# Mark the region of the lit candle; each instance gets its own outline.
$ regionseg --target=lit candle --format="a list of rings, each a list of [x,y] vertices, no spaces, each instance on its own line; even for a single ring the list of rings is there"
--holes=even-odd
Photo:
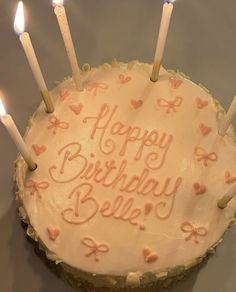
[[[14,23],[14,28],[17,34],[19,34],[19,38],[21,42],[27,58],[32,71],[42,96],[46,107],[46,111],[51,114],[54,110],[54,107],[51,98],[41,71],[36,55],[31,41],[30,36],[27,32],[24,32],[24,8],[23,3],[21,0],[18,4],[16,15]]]
[[[27,164],[29,169],[32,171],[34,171],[37,167],[36,163],[32,160],[31,156],[28,149],[21,136],[11,116],[8,114],[6,112],[3,104],[1,98],[0,99],[0,118],[2,123],[3,123],[16,146],[19,151]]]
[[[235,197],[236,193],[236,183],[234,183],[228,191],[218,202],[218,206],[221,210],[222,209],[226,208],[229,202]]]
[[[222,119],[220,123],[219,132],[220,135],[223,136],[225,135],[236,113],[236,96],[235,96],[229,108],[227,113],[226,114]]]
[[[77,90],[82,91],[83,89],[81,82],[81,76],[74,47],[68,22],[66,12],[64,6],[63,7],[64,1],[62,0],[53,0],[53,5],[55,6],[54,11],[56,15],[60,29],[64,42],[69,60],[73,76],[73,77]]]
[[[160,27],[159,34],[156,46],[156,50],[155,55],[153,67],[151,78],[151,81],[155,82],[158,80],[159,76],[160,67],[161,65],[165,47],[168,32],[171,18],[173,9],[173,4],[176,0],[165,0],[164,2],[162,15]]]

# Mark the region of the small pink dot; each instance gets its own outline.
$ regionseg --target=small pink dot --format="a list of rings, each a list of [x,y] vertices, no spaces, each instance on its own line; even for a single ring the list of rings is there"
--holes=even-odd
[[[143,224],[139,226],[140,231],[141,230],[145,230],[146,229],[145,224],[144,226]]]

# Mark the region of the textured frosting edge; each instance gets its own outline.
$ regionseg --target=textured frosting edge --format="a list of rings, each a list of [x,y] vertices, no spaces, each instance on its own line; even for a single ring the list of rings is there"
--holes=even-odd
[[[225,234],[231,226],[235,224],[235,220],[230,221],[228,228],[220,239],[213,245],[209,248],[203,256],[197,258],[188,264],[189,265],[178,266],[156,274],[152,272],[143,274],[139,272],[131,272],[126,275],[117,276],[93,274],[74,268],[63,262],[45,246],[38,236],[37,233],[29,222],[29,219],[19,197],[17,192],[16,199],[17,197],[19,215],[21,219],[27,226],[26,233],[35,243],[37,247],[42,253],[53,265],[53,270],[60,270],[60,277],[67,282],[73,287],[76,288],[93,285],[97,288],[121,289],[129,287],[129,289],[139,287],[154,286],[158,285],[158,288],[167,288],[175,282],[184,278],[202,263],[215,253],[218,246],[223,240]],[[17,159],[16,163],[18,163]]]
[[[145,273],[141,273],[138,271],[131,271],[127,274],[118,276],[116,275],[108,275],[94,274],[83,271],[70,266],[62,261],[58,256],[50,251],[41,240],[33,227],[30,223],[30,219],[25,209],[21,198],[24,196],[23,190],[25,174],[27,171],[27,166],[20,154],[15,161],[15,168],[16,170],[14,178],[17,187],[16,196],[20,218],[27,226],[27,235],[31,238],[38,244],[38,248],[45,254],[47,259],[55,263],[55,265],[60,267],[65,273],[62,277],[74,287],[80,287],[81,285],[90,283],[96,287],[104,287],[116,289],[127,287],[137,287],[141,286],[152,285],[158,282],[160,286],[165,288],[172,284],[174,281],[182,279],[188,271],[190,271],[205,260],[209,255],[214,254],[217,247],[222,241],[222,237],[206,251],[206,253],[186,265],[177,266],[157,273],[151,272]],[[97,68],[91,68],[89,64],[84,64],[82,74],[85,75],[96,69],[109,70],[111,67],[116,68],[126,65],[128,70],[137,69],[147,71],[150,64],[140,63],[136,60],[129,62],[128,64],[114,60],[111,64],[105,63]],[[211,97],[216,107],[219,121],[225,111],[219,102]],[[178,71],[168,70],[169,73],[191,81],[189,77]],[[34,116],[42,105],[42,103],[29,120],[25,135],[27,134],[32,124],[33,124]],[[233,142],[235,137],[232,125],[227,134]],[[233,217],[229,224],[228,228],[233,224],[235,224],[235,220]],[[210,92],[202,85],[197,84],[208,93]],[[69,80],[66,77],[63,81]]]

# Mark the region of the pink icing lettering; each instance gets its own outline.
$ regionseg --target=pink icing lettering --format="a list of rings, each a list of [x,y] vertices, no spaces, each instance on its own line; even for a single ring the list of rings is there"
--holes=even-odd
[[[99,207],[99,205],[97,201],[91,195],[91,193],[93,189],[92,185],[87,183],[82,183],[74,188],[70,194],[69,193],[68,199],[73,199],[71,198],[75,197],[75,201],[74,208],[68,208],[62,211],[62,218],[67,222],[73,224],[83,224],[88,222],[97,214]]]
[[[150,171],[147,167],[137,175],[130,176],[126,173],[127,165],[127,160],[122,160],[118,166],[115,160],[106,161],[102,163],[100,160],[95,160],[94,153],[89,156],[94,160],[90,161],[81,153],[81,145],[75,142],[65,146],[58,151],[59,159],[56,160],[59,165],[54,165],[49,168],[49,173],[54,182],[59,183],[67,183],[76,180],[88,180],[90,183],[81,184],[72,191],[68,198],[71,202],[72,196],[75,200],[73,207],[69,207],[62,211],[62,216],[65,221],[74,224],[83,224],[90,220],[99,212],[102,216],[128,222],[133,225],[139,226],[140,230],[144,230],[146,226],[137,221],[144,211],[144,219],[153,210],[158,219],[165,219],[169,218],[174,207],[175,197],[178,190],[182,182],[181,176],[176,179],[168,177],[162,183],[155,178],[149,178]],[[106,201],[100,206],[98,202],[91,195],[93,187],[92,183],[96,183],[108,188],[117,189],[121,192],[132,193],[145,196],[150,195],[160,200],[155,206],[150,203],[145,204],[144,209],[134,208],[134,198],[126,198],[120,195],[116,198],[114,202]],[[90,208],[90,212],[84,209]],[[71,168],[75,170],[72,173]],[[80,194],[83,190],[83,195]]]
[[[152,130],[144,139],[143,137],[142,142],[138,151],[135,157],[135,161],[141,159],[143,151],[144,151],[145,147],[148,147],[155,146],[159,148],[160,152],[151,152],[146,156],[145,161],[146,165],[151,169],[160,169],[163,165],[165,161],[166,157],[167,154],[173,141],[173,137],[172,135],[168,135],[164,132],[159,138],[159,134],[156,130]],[[162,152],[160,151],[163,150]]]
[[[122,196],[120,194],[115,200],[112,205],[109,201],[105,201],[100,210],[100,213],[105,217],[113,217],[114,219],[126,221],[133,225],[138,225],[138,221],[134,220],[141,216],[142,211],[138,208],[132,209],[133,207],[134,202],[134,198],[130,198],[126,199]]]
[[[182,178],[177,178],[177,179],[173,189],[168,192],[167,191],[170,181],[171,180],[167,180],[165,186],[164,185],[165,189],[166,190],[162,191],[167,199],[170,198],[170,204],[169,209],[166,201],[161,201],[158,203],[157,204],[155,210],[155,214],[157,217],[158,218],[164,220],[169,218],[173,210],[175,201],[176,195],[178,189],[182,183]],[[167,208],[167,213],[166,211]],[[164,210],[165,212],[162,211]]]
[[[70,143],[65,146],[58,151],[58,156],[62,156],[62,162],[60,168],[55,165],[54,165],[49,168],[49,173],[54,182],[59,183],[66,183],[71,182],[78,178],[80,175],[85,169],[87,165],[87,160],[84,156],[80,154],[81,150],[81,145],[78,143]],[[75,169],[79,170],[71,177],[70,167],[72,167],[75,166]],[[80,166],[79,169],[78,169],[78,165]],[[68,173],[67,175],[67,171],[68,169]]]
[[[142,212],[141,209],[134,207],[134,198],[126,198],[123,196],[117,196],[114,201],[115,202],[106,201],[100,205],[96,199],[91,196],[91,193],[93,189],[92,185],[87,183],[83,183],[78,186],[72,190],[68,197],[70,201],[75,196],[75,201],[72,207],[67,208],[63,210],[61,214],[63,219],[67,222],[71,224],[80,225],[87,223],[95,217],[99,211],[102,216],[106,218],[113,218],[117,220],[121,220],[129,223],[132,225],[137,226],[138,224],[137,220],[140,216]]]
[[[118,188],[120,192],[135,193],[138,195],[145,195],[143,196],[151,195],[155,197],[159,197],[162,195],[170,196],[177,192],[178,188],[182,182],[182,178],[177,178],[172,188],[172,182],[173,178],[166,178],[163,183],[162,183],[155,178],[150,178],[149,175],[150,171],[146,168],[138,175],[129,176],[126,172],[127,166],[127,161],[123,159],[119,165],[116,164],[115,160],[107,161],[103,163],[99,160],[88,162],[87,158],[81,154],[81,145],[78,143],[70,143],[61,149],[58,153],[59,156],[62,156],[62,160],[57,159],[59,166],[54,165],[49,168],[49,173],[54,182],[59,183],[66,183],[71,182],[77,179],[84,179],[101,185],[107,187]],[[72,166],[76,171],[70,172]]]
[[[61,167],[60,172],[62,174],[64,174],[65,170],[65,165],[68,160],[69,157],[71,153],[69,152],[71,151],[66,151],[65,154]]]
[[[147,166],[152,169],[158,169],[162,167],[165,161],[167,153],[173,141],[173,136],[165,133],[161,134],[156,130],[153,130],[150,132],[147,130],[142,131],[140,127],[136,127],[126,126],[123,123],[119,122],[112,123],[112,120],[117,110],[117,105],[111,111],[108,105],[103,105],[98,116],[92,117],[86,117],[83,122],[86,123],[90,120],[94,120],[94,126],[90,137],[92,140],[97,137],[99,145],[101,152],[107,155],[114,152],[118,145],[121,145],[119,153],[120,156],[125,156],[127,152],[129,145],[135,143],[139,143],[139,148],[138,146],[137,152],[134,152],[134,159],[137,160],[141,159],[144,153],[150,148],[157,147],[158,149],[147,154],[146,155],[145,162]],[[123,136],[123,142],[117,142],[117,145],[114,140],[110,138],[106,138],[107,135],[116,136]]]
[[[101,130],[102,133],[101,133],[99,141],[99,144],[101,152],[105,154],[111,154],[115,149],[115,144],[113,140],[109,139],[105,140],[105,143],[103,143],[105,134],[105,132],[109,124],[117,109],[117,105],[116,107],[115,105],[110,115],[104,125],[100,126],[100,122],[109,114],[110,110],[110,108],[106,105],[104,104],[101,109],[99,115],[96,117],[87,117],[82,121],[85,123],[86,123],[90,120],[95,120],[94,128],[90,137],[93,140],[97,131]]]
[[[117,174],[110,183],[105,182],[104,186],[110,187],[109,186],[114,187],[112,188],[118,187],[121,192],[126,192],[128,193],[137,192],[139,187],[140,187],[147,177],[149,173],[149,170],[145,168],[141,174],[142,175],[135,175],[133,176],[129,179],[127,174],[125,172],[127,165],[127,161],[125,160],[123,160],[118,171],[117,170]]]

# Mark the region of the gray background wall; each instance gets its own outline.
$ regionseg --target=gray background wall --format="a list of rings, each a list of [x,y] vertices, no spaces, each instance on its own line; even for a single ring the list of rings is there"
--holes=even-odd
[[[236,2],[232,0],[225,1],[215,0],[177,0],[174,11],[164,59],[164,67],[172,69],[178,69],[190,76],[195,82],[204,84],[223,105],[227,108],[236,90]],[[124,61],[136,59],[146,62],[152,62],[160,19],[162,4],[162,0],[66,0],[66,7],[80,65],[87,62],[94,66],[110,61],[114,58]],[[14,201],[12,177],[13,173],[13,162],[17,153],[4,128],[0,124],[0,292],[26,292],[33,291],[37,292],[62,291],[68,292],[73,290],[55,277],[34,254],[32,247],[26,240],[17,216]],[[18,39],[13,30],[13,22],[17,1],[9,0],[0,0],[0,88],[6,96],[8,110],[13,116],[21,132],[23,133],[29,116],[36,108],[40,100],[40,96]],[[27,29],[30,33],[46,80],[49,88],[53,88],[55,80],[62,80],[64,76],[69,75],[70,71],[65,52],[50,0],[24,0],[27,7]],[[236,292],[236,230],[234,227],[226,236],[216,255],[197,273],[193,273],[188,279],[169,290],[171,292]]]

